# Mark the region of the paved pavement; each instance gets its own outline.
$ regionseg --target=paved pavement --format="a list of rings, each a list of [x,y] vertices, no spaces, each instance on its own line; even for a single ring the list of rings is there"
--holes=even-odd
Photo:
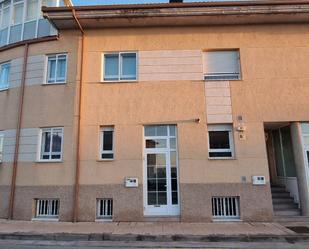
[[[28,241],[12,240],[0,240],[0,248],[3,249],[84,249],[88,249],[124,248],[128,249],[133,248],[143,248],[147,249],[152,248],[197,248],[230,249],[309,249],[309,242],[286,243],[280,242],[261,242],[257,243],[235,242],[224,243],[224,242],[217,243],[201,242],[137,242],[109,241],[99,242],[89,241],[85,242],[77,241],[79,242],[40,241],[26,240]]]
[[[116,222],[102,223],[98,222],[94,223],[44,222],[14,221],[0,220],[0,249],[58,249],[117,248],[187,248],[258,249],[309,249],[309,234],[298,234],[286,228],[285,226],[305,226],[309,227],[309,222],[287,223],[283,225],[276,223],[248,223],[240,222],[208,223],[153,222]]]
[[[0,220],[0,233],[40,233],[49,234],[58,233],[95,234],[103,234],[124,235],[128,234],[139,235],[201,235],[205,236],[210,235],[272,235],[291,235],[295,234],[294,232],[277,223],[246,223],[242,222],[192,223],[168,222],[85,222],[76,223],[62,222],[44,222],[14,221]]]

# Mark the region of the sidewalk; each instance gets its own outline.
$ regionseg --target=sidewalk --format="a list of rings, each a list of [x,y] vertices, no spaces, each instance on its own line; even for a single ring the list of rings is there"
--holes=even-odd
[[[299,235],[292,231],[277,223],[247,223],[241,222],[207,223],[152,222],[110,222],[106,223],[100,222],[93,223],[87,222],[76,223],[60,222],[42,222],[14,221],[0,220],[0,239],[24,239],[53,240],[79,240],[83,241],[92,240],[120,240],[137,241],[141,240],[154,241],[175,241],[179,240],[200,241],[217,241],[236,240],[240,241],[289,240],[309,240],[309,235]]]

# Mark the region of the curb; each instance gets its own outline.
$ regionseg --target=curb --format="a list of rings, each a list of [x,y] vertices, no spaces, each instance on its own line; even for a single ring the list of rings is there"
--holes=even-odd
[[[104,234],[99,234],[93,233],[89,234],[67,233],[38,234],[36,233],[0,233],[0,240],[31,240],[54,241],[136,241],[159,242],[177,242],[181,241],[185,242],[284,242],[291,243],[309,241],[309,234],[289,235],[234,235],[230,236],[222,235],[152,235],[119,234],[110,234],[112,233]]]

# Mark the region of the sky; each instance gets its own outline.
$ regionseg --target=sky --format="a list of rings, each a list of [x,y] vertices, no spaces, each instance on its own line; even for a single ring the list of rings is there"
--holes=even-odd
[[[74,5],[76,6],[81,5],[92,5],[109,4],[126,4],[145,3],[165,3],[169,1],[167,0],[72,0]],[[204,0],[184,0],[184,2],[207,2],[207,0],[203,1]],[[211,0],[214,1],[227,1],[225,0]]]

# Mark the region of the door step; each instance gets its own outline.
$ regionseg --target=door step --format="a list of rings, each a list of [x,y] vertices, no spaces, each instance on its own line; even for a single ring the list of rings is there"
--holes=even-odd
[[[147,222],[180,222],[180,216],[162,216],[158,217],[144,217],[144,221]]]

